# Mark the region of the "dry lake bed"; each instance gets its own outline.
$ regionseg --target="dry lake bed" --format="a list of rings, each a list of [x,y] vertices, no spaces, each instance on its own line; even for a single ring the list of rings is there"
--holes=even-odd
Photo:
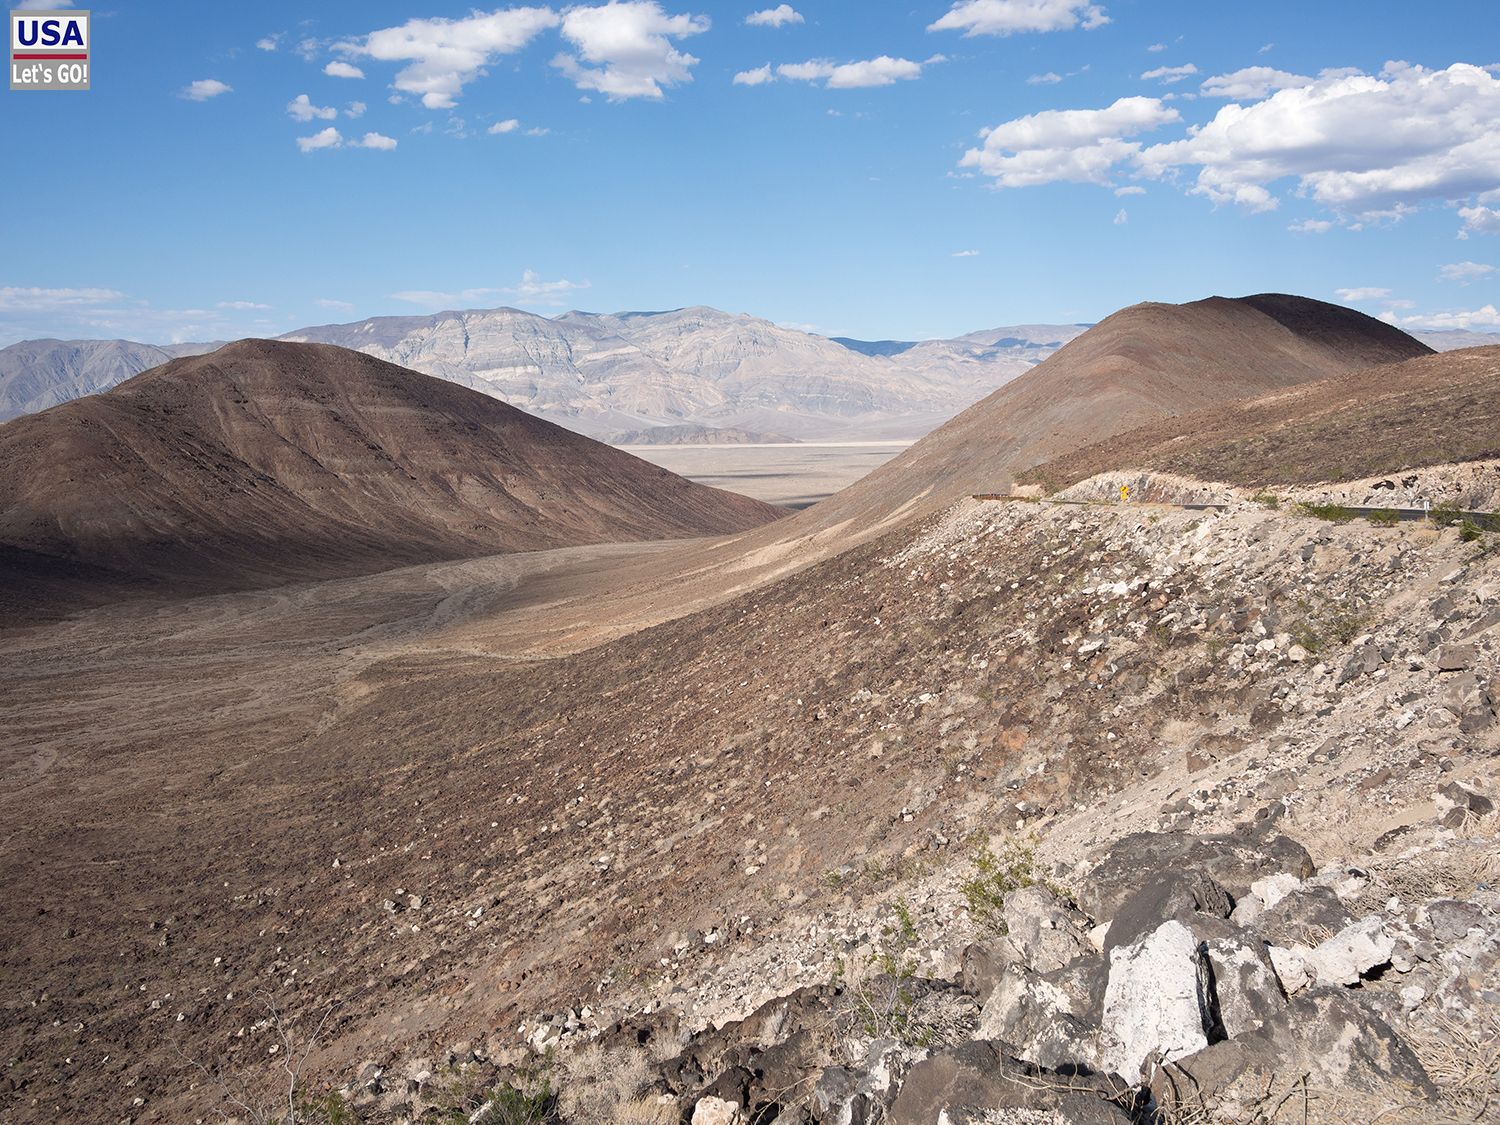
[[[794,508],[807,507],[839,491],[904,450],[911,442],[851,442],[843,443],[798,443],[751,445],[654,445],[622,447],[632,454],[702,484],[733,491],[765,501]]]

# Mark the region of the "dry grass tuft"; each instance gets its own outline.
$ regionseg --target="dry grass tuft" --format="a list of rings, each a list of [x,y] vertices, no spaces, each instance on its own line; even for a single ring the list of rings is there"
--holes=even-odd
[[[563,1118],[572,1125],[666,1125],[679,1119],[675,1101],[662,1102],[659,1098],[645,1094],[654,1077],[644,1051],[620,1048],[606,1051],[596,1046],[588,1046],[575,1053],[565,1064],[566,1079],[557,1104]]]

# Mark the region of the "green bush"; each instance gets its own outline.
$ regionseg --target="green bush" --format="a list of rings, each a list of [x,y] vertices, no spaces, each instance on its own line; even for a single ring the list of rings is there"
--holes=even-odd
[[[1471,519],[1464,518],[1459,525],[1459,539],[1464,542],[1476,542],[1482,540],[1484,533],[1478,524]]]
[[[1037,870],[1034,838],[1022,842],[1007,838],[999,843],[998,854],[990,845],[988,840],[983,840],[971,859],[977,871],[972,878],[961,883],[959,889],[965,900],[970,916],[981,929],[1003,936],[1008,931],[1003,914],[1005,897],[1014,891],[1040,884],[1062,899],[1071,901],[1072,896],[1066,890],[1045,877]]]
[[[1370,523],[1376,526],[1388,528],[1396,526],[1399,521],[1399,514],[1390,508],[1383,508],[1370,513],[1367,518]]]
[[[1462,510],[1455,501],[1447,500],[1432,507],[1429,513],[1430,520],[1441,527],[1447,527],[1460,522],[1463,518]]]
[[[1251,497],[1252,501],[1268,509],[1275,510],[1279,509],[1281,501],[1280,497],[1274,494],[1267,492],[1262,492]]]
[[[1297,505],[1298,511],[1305,515],[1339,524],[1347,523],[1354,518],[1354,512],[1346,506],[1337,504],[1322,504],[1302,502]]]

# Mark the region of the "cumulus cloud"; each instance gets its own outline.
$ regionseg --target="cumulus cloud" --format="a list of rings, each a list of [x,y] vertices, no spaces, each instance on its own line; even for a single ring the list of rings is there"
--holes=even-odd
[[[1042,74],[1037,74],[1029,76],[1026,80],[1027,84],[1034,85],[1045,85],[1061,83],[1064,79],[1063,76],[1053,72],[1047,72]]]
[[[1469,261],[1441,265],[1439,271],[1439,280],[1457,283],[1463,285],[1486,278],[1495,272],[1495,266]]]
[[[745,24],[751,26],[766,26],[778,28],[788,24],[799,24],[804,22],[804,17],[788,4],[783,3],[774,8],[755,12],[746,17]]]
[[[269,52],[273,52],[277,50],[281,36],[277,35],[263,37],[256,42],[255,46],[260,50]]]
[[[980,255],[980,251],[973,249],[955,251],[951,256],[955,258],[961,258],[976,257]]]
[[[347,62],[340,60],[329,61],[322,72],[327,76],[349,79],[362,79],[366,76],[361,69]]]
[[[1128,214],[1126,210],[1122,208],[1114,215],[1113,225],[1125,225],[1128,221]]]
[[[395,150],[398,143],[395,139],[377,132],[368,132],[356,142],[351,142],[352,146],[383,151]]]
[[[1478,205],[1470,207],[1461,207],[1458,212],[1465,224],[1464,237],[1471,231],[1481,233],[1500,234],[1500,209],[1493,209]]]
[[[1141,152],[1141,142],[1127,139],[1180,120],[1179,112],[1153,97],[1125,97],[1102,109],[1046,111],[1012,120],[980,132],[983,146],[967,150],[959,164],[993,178],[997,187],[1017,188],[1063,181],[1109,184],[1112,171],[1121,162],[1133,159]]]
[[[551,131],[550,128],[542,127],[533,127],[526,130],[525,135],[529,137],[541,137],[549,135]]]
[[[232,87],[218,79],[203,79],[194,81],[180,91],[180,96],[185,99],[199,102],[206,101],[232,91]]]
[[[1018,33],[1062,31],[1080,27],[1094,29],[1110,22],[1102,7],[1087,0],[958,0],[946,14],[928,27],[928,31],[960,30],[968,37],[983,35],[1007,36]]]
[[[1142,195],[1146,195],[1146,189],[1138,185],[1128,185],[1114,189],[1114,194],[1118,197]]]
[[[732,84],[751,86],[755,86],[774,81],[773,67],[769,63],[761,67],[736,73],[732,80]]]
[[[1204,80],[1200,88],[1203,95],[1238,100],[1260,100],[1276,90],[1295,89],[1311,85],[1315,79],[1263,66],[1244,68],[1227,74],[1217,75]]]
[[[374,31],[360,38],[341,42],[335,48],[346,55],[407,64],[395,74],[395,89],[419,97],[426,108],[451,108],[466,84],[476,78],[494,58],[521,51],[542,32],[560,25],[561,17],[549,7],[524,7],[498,10],[488,14],[477,11],[462,19],[415,18],[399,26]]]
[[[1142,80],[1157,80],[1165,84],[1172,84],[1183,80],[1198,73],[1198,69],[1195,64],[1188,63],[1178,66],[1165,66],[1152,69],[1141,74]]]
[[[1283,89],[1252,105],[1229,104],[1187,138],[1145,149],[1138,159],[1147,174],[1164,175],[1186,165],[1200,168],[1193,191],[1219,202],[1234,201],[1255,210],[1271,210],[1278,204],[1268,187],[1282,180],[1296,179],[1298,192],[1335,211],[1368,222],[1402,217],[1423,201],[1462,201],[1500,188],[1500,136],[1492,126],[1500,116],[1500,79],[1481,68],[1459,63],[1439,72],[1403,63],[1388,63],[1378,76],[1329,71],[1305,87]],[[1486,218],[1459,212],[1471,229]]]
[[[262,310],[269,310],[271,306],[246,300],[218,301],[215,307],[221,309],[239,311]]]
[[[1306,219],[1289,225],[1288,230],[1298,233],[1324,234],[1331,230],[1335,224],[1329,220]]]
[[[825,89],[846,89],[888,86],[898,81],[918,79],[925,65],[946,61],[943,55],[935,55],[922,62],[882,55],[873,59],[838,64],[822,59],[777,66],[776,73],[781,77],[795,81],[824,82]]]
[[[513,118],[497,122],[491,125],[487,131],[490,135],[498,135],[512,132],[518,129],[520,124],[519,120]]]
[[[568,9],[562,17],[562,36],[575,46],[576,53],[560,53],[552,63],[580,89],[598,91],[614,102],[634,98],[661,99],[664,87],[692,81],[691,69],[700,60],[674,47],[672,40],[701,34],[711,27],[707,16],[686,14],[668,15],[656,0],[612,0],[601,7]]]
[[[324,149],[341,147],[343,139],[337,128],[330,126],[311,136],[297,138],[296,142],[299,149],[304,153],[308,153]]]
[[[1356,287],[1335,289],[1336,295],[1345,301],[1353,303],[1360,303],[1390,298],[1391,290],[1387,288],[1371,287]]]
[[[313,104],[306,93],[299,95],[286,105],[286,109],[289,115],[299,122],[307,122],[315,119],[326,120],[334,120],[338,115],[338,110],[333,107],[320,107]]]
[[[345,116],[352,119],[361,117],[366,111],[367,107],[365,103],[360,101],[356,101],[349,104],[344,111]]]

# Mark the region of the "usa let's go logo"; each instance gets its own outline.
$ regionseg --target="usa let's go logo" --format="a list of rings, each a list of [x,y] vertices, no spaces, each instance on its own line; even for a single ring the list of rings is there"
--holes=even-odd
[[[77,10],[53,11],[14,11],[10,13],[11,43],[10,90],[29,91],[86,90],[90,88],[89,26],[90,12]]]

